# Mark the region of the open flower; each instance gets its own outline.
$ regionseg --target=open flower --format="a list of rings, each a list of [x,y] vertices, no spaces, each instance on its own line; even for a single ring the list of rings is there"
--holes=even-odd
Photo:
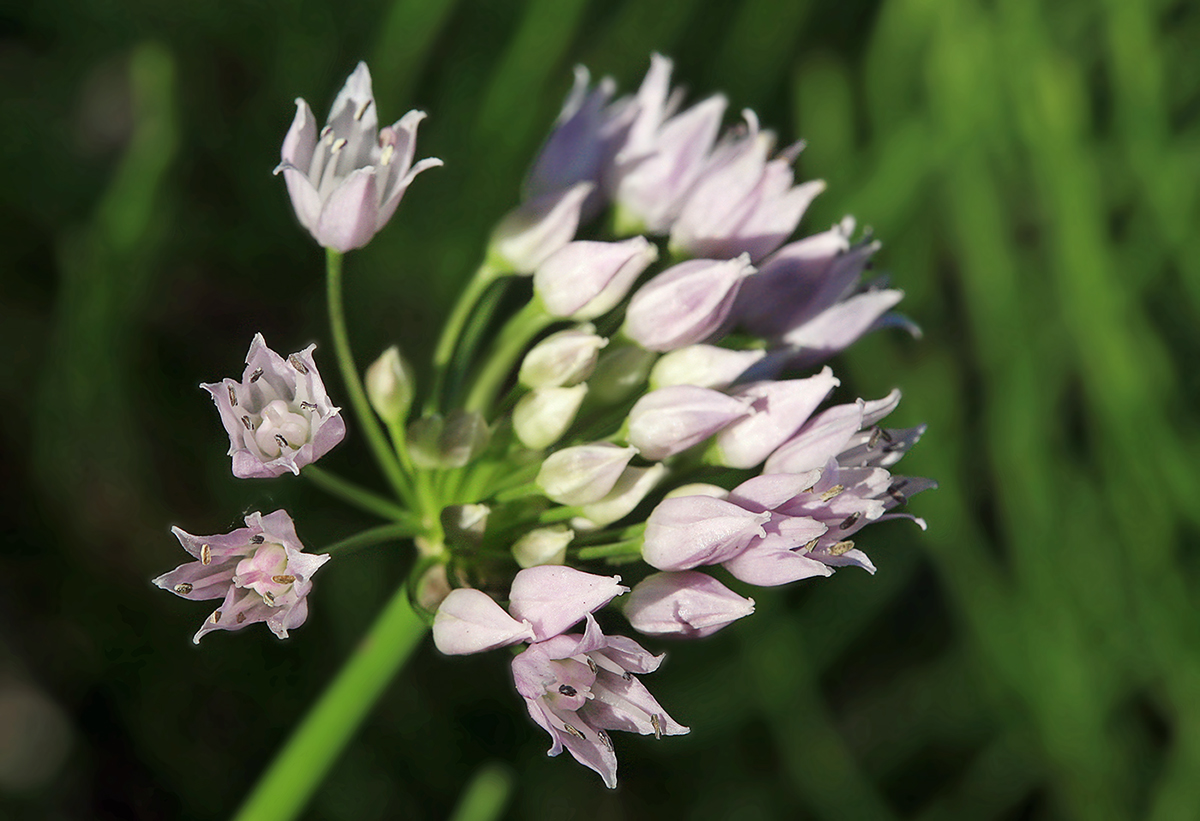
[[[364,246],[391,218],[410,183],[421,171],[444,164],[438,158],[426,158],[413,165],[417,126],[426,115],[422,111],[411,110],[395,124],[379,129],[369,70],[361,61],[336,97],[325,127],[318,132],[316,121],[306,101],[297,98],[297,113],[284,141],[276,173],[283,173],[296,214],[303,225],[322,246],[343,252]]]
[[[222,603],[205,621],[192,640],[197,644],[206,633],[216,630],[237,630],[257,622],[264,622],[278,638],[287,638],[289,630],[304,624],[308,613],[306,598],[312,587],[312,575],[331,557],[327,554],[307,554],[297,536],[293,521],[285,511],[278,510],[266,516],[256,511],[245,518],[246,527],[222,535],[194,536],[175,526],[172,531],[184,549],[196,559],[153,580],[156,585],[191,600],[223,599]]]
[[[288,471],[298,474],[301,467],[316,461],[344,438],[345,425],[338,408],[330,402],[312,356],[315,345],[284,358],[266,346],[262,334],[256,334],[247,355],[246,368],[240,383],[228,378],[216,383],[200,385],[212,395],[229,436],[234,475],[240,478],[262,478],[278,476]]]
[[[466,588],[451,591],[439,607],[433,626],[434,643],[444,653],[457,655],[480,652],[526,641],[530,646],[512,660],[512,670],[517,692],[524,698],[531,717],[550,734],[553,743],[547,754],[554,756],[566,748],[576,760],[600,774],[609,788],[616,786],[616,759],[609,729],[659,736],[685,734],[689,729],[675,722],[634,675],[655,671],[662,661],[626,636],[604,636],[592,614],[629,589],[619,584],[620,578],[598,576],[563,566],[543,565],[519,571],[511,586],[508,613],[482,591]],[[584,635],[564,633],[581,620],[587,621]]]

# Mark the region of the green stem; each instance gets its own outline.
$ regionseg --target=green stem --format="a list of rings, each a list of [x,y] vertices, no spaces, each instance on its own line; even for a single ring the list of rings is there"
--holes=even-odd
[[[492,353],[476,377],[465,404],[465,409],[485,413],[495,401],[497,395],[516,364],[518,359],[535,336],[555,321],[554,317],[546,313],[536,296],[508,321],[492,348]]]
[[[347,480],[314,465],[307,465],[302,470],[302,476],[310,480],[319,487],[334,496],[367,512],[373,513],[383,518],[403,522],[412,522],[416,519],[410,511]]]
[[[420,642],[428,628],[410,607],[407,590],[401,586],[332,682],[295,730],[256,785],[236,816],[234,821],[289,821],[299,815],[329,770],[377,700]]]
[[[405,522],[379,526],[361,532],[355,535],[331,544],[325,548],[325,552],[331,553],[336,552],[343,553],[364,547],[372,546],[390,541],[410,538],[422,531],[416,522]]]
[[[444,325],[433,355],[434,373],[434,384],[433,389],[427,398],[426,413],[436,412],[440,406],[447,372],[460,338],[475,306],[490,284],[503,274],[502,270],[485,262],[478,268],[461,293]]]
[[[643,539],[638,538],[612,544],[581,548],[577,551],[576,556],[581,560],[586,560],[619,556],[640,557]]]
[[[493,763],[485,765],[478,770],[460,799],[450,821],[494,821],[503,813],[512,791],[514,778],[511,770],[503,765]]]
[[[342,253],[327,248],[327,285],[328,307],[335,352],[351,403],[371,449],[382,471],[396,493],[403,499],[407,487],[403,473],[394,453],[391,449],[368,401],[351,352],[345,319],[342,295]]]

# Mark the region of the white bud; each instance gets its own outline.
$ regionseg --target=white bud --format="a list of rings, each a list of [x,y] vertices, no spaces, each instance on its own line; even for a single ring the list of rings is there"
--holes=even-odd
[[[623,518],[631,513],[664,477],[667,471],[665,466],[661,463],[645,468],[627,467],[610,492],[602,499],[592,504],[584,505],[581,509],[582,516],[572,521],[588,529],[594,529],[606,526]]]
[[[597,502],[606,496],[616,483],[628,463],[637,453],[637,449],[632,447],[623,448],[613,444],[600,442],[591,444],[566,448],[550,455],[544,462],[535,481],[549,499],[564,505],[582,505]]]
[[[405,421],[413,400],[415,388],[415,378],[412,367],[402,356],[398,347],[392,346],[368,367],[365,374],[365,388],[372,407],[387,424],[401,424]]]
[[[512,550],[515,560],[522,569],[541,565],[564,565],[567,547],[574,537],[575,532],[563,525],[534,529],[523,536],[514,543]]]
[[[531,388],[568,386],[576,384],[588,378],[595,367],[599,351],[608,344],[608,340],[595,334],[594,326],[588,324],[552,334],[537,344],[526,354],[519,372],[519,380],[522,385]]]
[[[519,400],[512,412],[512,425],[518,438],[527,448],[539,450],[549,447],[562,438],[572,424],[587,393],[587,384],[580,384],[572,387],[546,387],[536,389]]]

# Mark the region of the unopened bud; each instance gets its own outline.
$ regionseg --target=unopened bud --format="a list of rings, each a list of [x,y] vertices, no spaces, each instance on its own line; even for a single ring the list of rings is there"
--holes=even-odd
[[[447,543],[453,547],[470,548],[477,547],[483,538],[491,509],[486,505],[480,504],[451,505],[443,509],[440,517]]]
[[[578,227],[582,205],[595,186],[590,182],[581,182],[570,188],[545,194],[523,204],[502,218],[492,235],[488,254],[501,269],[519,274],[531,274],[552,254],[572,240]]]
[[[562,438],[572,424],[587,393],[587,384],[580,384],[572,387],[551,387],[539,388],[526,395],[517,403],[512,412],[513,429],[519,440],[530,449],[539,450],[549,447]]]
[[[563,449],[551,454],[544,462],[535,481],[549,499],[564,505],[582,505],[600,501],[611,491],[628,463],[638,451],[632,447],[621,448],[610,443],[595,443]]]
[[[606,526],[623,518],[631,513],[664,477],[667,471],[666,467],[660,463],[646,468],[627,467],[609,493],[602,499],[597,502],[583,506],[581,510],[582,516],[572,521],[578,525],[593,529]]]
[[[452,468],[465,466],[485,449],[490,440],[490,431],[481,414],[471,411],[455,410],[446,418],[436,415],[420,418],[409,425],[407,439],[411,457],[415,465],[424,468]]]
[[[589,390],[593,401],[608,405],[615,404],[624,400],[644,384],[658,355],[634,345],[629,345],[606,351],[599,359],[592,375],[589,379]]]
[[[575,535],[574,531],[563,525],[550,527],[534,529],[513,543],[512,552],[519,567],[526,568],[542,565],[564,565],[567,547]]]
[[[397,346],[392,346],[368,367],[365,374],[365,388],[372,407],[387,424],[403,424],[407,417],[413,400],[415,387],[415,377],[412,367],[402,356]]]
[[[657,361],[650,374],[650,387],[654,389],[676,385],[689,385],[718,390],[725,389],[767,355],[765,350],[738,351],[702,344],[695,344],[671,351]]]
[[[586,324],[578,327],[551,334],[532,348],[525,356],[519,371],[519,380],[522,385],[531,388],[568,386],[574,385],[588,378],[595,367],[599,351],[608,344],[608,340],[595,334],[594,326]]]

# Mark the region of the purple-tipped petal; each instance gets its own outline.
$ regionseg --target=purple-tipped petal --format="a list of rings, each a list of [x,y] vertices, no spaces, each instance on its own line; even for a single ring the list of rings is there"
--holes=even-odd
[[[739,390],[735,396],[752,401],[755,413],[737,421],[717,433],[715,443],[720,463],[726,466],[745,469],[757,466],[799,429],[820,404],[840,382],[827,367],[818,374],[805,379],[758,383]]]
[[[749,257],[744,255],[736,259],[723,261],[693,260],[678,264],[655,277],[635,293],[626,313],[625,332],[647,350],[662,352],[704,341],[720,329],[729,315],[742,282],[754,269],[749,263]]]
[[[833,571],[823,563],[795,551],[756,545],[751,547],[739,555],[724,562],[723,566],[735,577],[741,581],[758,586],[776,586],[807,578],[831,575]]]
[[[692,386],[680,385],[657,390],[643,396],[630,411],[628,419],[628,440],[645,458],[657,461],[681,452],[703,441],[727,426],[751,415],[753,411],[750,400],[727,396],[717,391]]]
[[[534,272],[534,288],[549,313],[555,316],[584,320],[598,317],[614,308],[625,296],[639,276],[658,256],[658,250],[643,237],[639,236],[617,243],[586,241],[569,242],[546,259]]]
[[[769,514],[752,512],[735,504],[706,496],[689,496],[664,499],[648,517],[644,538],[643,557],[648,564],[660,570],[683,570],[725,561],[740,553],[756,538],[764,535],[763,524],[770,518]]]

